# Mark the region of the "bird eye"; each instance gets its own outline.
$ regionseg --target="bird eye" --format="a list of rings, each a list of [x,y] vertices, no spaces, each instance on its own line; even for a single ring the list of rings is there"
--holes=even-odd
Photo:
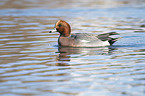
[[[57,26],[61,27],[63,25],[60,24]]]

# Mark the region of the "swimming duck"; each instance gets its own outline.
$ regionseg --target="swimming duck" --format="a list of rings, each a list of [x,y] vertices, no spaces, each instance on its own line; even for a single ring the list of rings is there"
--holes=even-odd
[[[113,32],[102,34],[97,35],[89,33],[77,33],[71,34],[71,28],[70,26],[66,21],[62,20],[58,20],[55,25],[55,30],[56,28],[55,32],[59,32],[60,34],[59,39],[58,37],[58,42],[59,46],[63,46],[76,47],[94,47],[105,46],[109,46],[111,45],[119,39],[121,38],[113,38],[109,36],[119,34],[115,32]],[[49,33],[53,32],[54,31],[50,31]]]

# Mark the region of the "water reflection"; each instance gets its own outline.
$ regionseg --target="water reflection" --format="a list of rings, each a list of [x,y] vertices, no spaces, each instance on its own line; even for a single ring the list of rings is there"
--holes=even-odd
[[[105,55],[111,55],[113,51],[114,50],[118,49],[112,46],[108,47],[104,47],[90,48],[81,48],[67,47],[58,47],[58,51],[59,55],[57,58],[57,62],[56,65],[59,66],[68,66],[70,61],[71,61],[71,56],[74,55],[76,56],[72,58],[78,58],[82,56],[88,56],[89,59],[89,56]]]

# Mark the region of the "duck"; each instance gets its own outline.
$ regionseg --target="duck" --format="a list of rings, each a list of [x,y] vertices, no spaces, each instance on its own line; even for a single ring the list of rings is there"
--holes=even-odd
[[[116,42],[116,41],[120,39],[120,37],[118,38],[113,38],[109,36],[116,35],[117,35],[119,34],[115,32],[111,32],[97,35],[96,34],[86,33],[75,33],[71,34],[71,28],[70,26],[66,21],[62,20],[58,20],[55,24],[55,30],[53,31],[49,31],[49,33],[55,32],[59,32],[58,44],[59,46],[72,47],[95,47],[106,46],[110,46]]]

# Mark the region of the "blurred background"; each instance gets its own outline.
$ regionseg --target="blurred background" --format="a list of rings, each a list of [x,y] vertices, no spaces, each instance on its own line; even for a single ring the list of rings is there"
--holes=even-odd
[[[145,0],[0,0],[0,96],[89,96],[144,96],[145,94],[145,38]],[[54,29],[54,25],[58,19],[62,19],[66,21],[71,25],[73,33],[88,33],[99,34],[109,32],[118,32],[122,38],[113,45],[114,46],[95,48],[76,48],[58,47],[57,40],[60,34],[56,33],[48,33],[49,31]]]

